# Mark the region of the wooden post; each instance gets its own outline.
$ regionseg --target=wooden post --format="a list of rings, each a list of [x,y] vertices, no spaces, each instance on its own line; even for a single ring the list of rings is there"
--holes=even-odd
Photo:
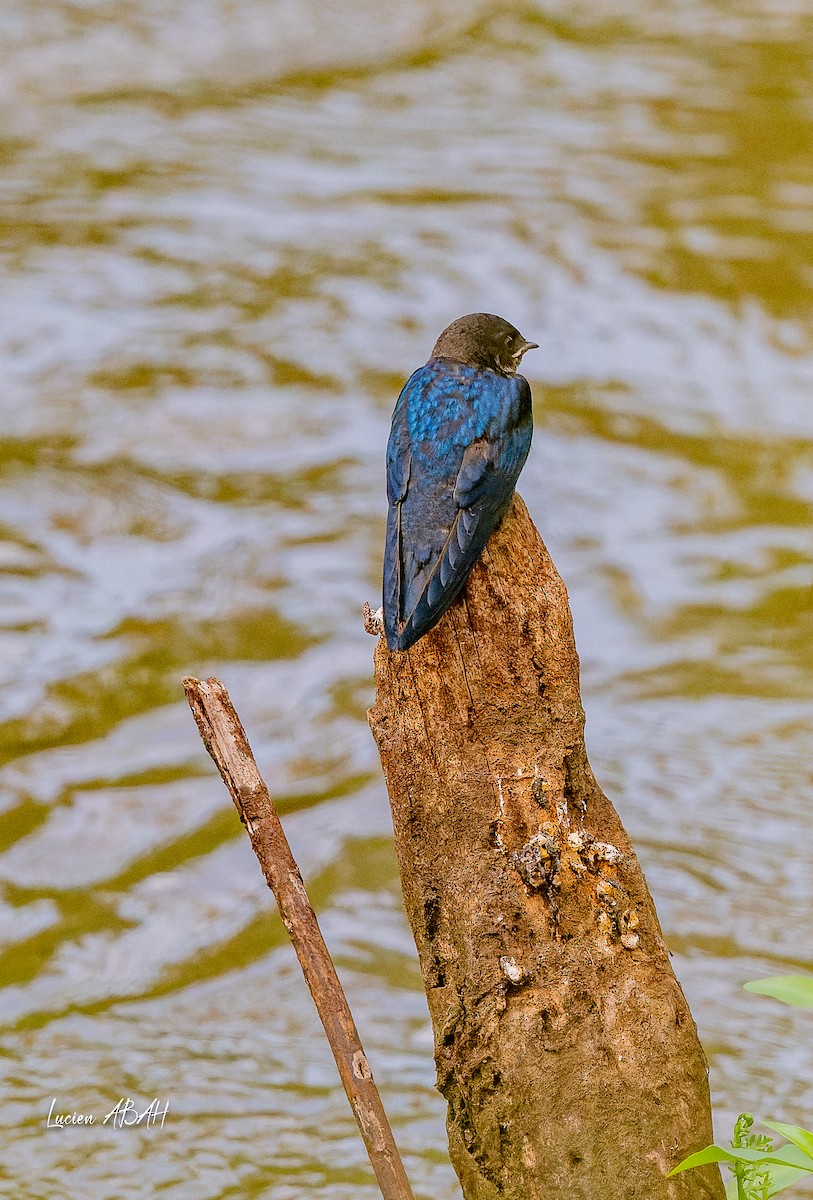
[[[382,638],[375,653],[376,705],[368,714],[387,779],[407,913],[415,935],[434,1030],[438,1085],[447,1102],[450,1154],[467,1200],[720,1200],[724,1193],[717,1167],[667,1180],[666,1174],[683,1156],[712,1142],[707,1067],[692,1018],[672,968],[642,871],[618,816],[596,783],[585,753],[578,663],[566,590],[521,500],[517,498],[471,575],[464,594],[437,626],[406,653],[390,653]]]
[[[383,1105],[343,991],[277,813],[257,767],[244,730],[223,685],[214,677],[204,682],[190,677],[182,680],[186,695],[205,745],[218,768],[247,831],[268,885],[272,889],[321,1019],[347,1095],[356,1118],[384,1200],[414,1200]]]

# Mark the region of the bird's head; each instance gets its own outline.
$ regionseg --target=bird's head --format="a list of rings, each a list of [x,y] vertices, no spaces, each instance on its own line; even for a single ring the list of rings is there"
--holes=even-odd
[[[525,351],[539,347],[536,343],[527,341],[509,322],[493,314],[477,313],[461,317],[448,326],[440,335],[433,349],[432,356],[445,358],[472,366],[489,368],[507,376],[515,375]]]

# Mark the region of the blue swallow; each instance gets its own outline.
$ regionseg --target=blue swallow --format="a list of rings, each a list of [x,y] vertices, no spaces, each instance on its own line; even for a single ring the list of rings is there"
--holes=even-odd
[[[525,352],[538,346],[526,340],[509,322],[491,314],[477,313],[459,318],[441,333],[427,362],[408,379],[395,406],[387,453],[387,490],[389,505],[384,563],[383,614],[387,644],[391,650],[406,650],[434,626],[457,597],[490,536],[507,511],[532,439],[532,399],[527,379],[516,373]]]

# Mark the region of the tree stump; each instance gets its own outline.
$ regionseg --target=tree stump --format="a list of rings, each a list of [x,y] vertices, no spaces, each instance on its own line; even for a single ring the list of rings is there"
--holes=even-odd
[[[675,976],[640,865],[617,815],[594,779],[585,751],[578,660],[566,590],[519,496],[467,581],[464,594],[432,631],[406,653],[390,653],[382,637],[375,653],[376,705],[368,714],[387,781],[406,908],[418,949],[434,1032],[438,1086],[447,1101],[450,1155],[467,1200],[723,1200],[723,1185],[716,1166],[665,1179],[682,1157],[712,1142],[707,1067],[690,1011]]]

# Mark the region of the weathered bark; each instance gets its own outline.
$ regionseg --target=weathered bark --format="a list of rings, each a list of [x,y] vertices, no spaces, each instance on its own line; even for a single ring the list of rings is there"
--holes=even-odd
[[[637,858],[617,815],[595,781],[585,753],[578,663],[566,590],[521,500],[517,499],[467,583],[464,598],[410,652],[390,654],[382,638],[375,654],[377,700],[368,717],[379,748],[390,797],[406,908],[415,935],[434,1031],[439,1088],[447,1100],[450,1152],[467,1200],[694,1200],[724,1196],[717,1167],[665,1179],[682,1157],[712,1141],[706,1063],[685,998],[673,974],[655,911]]]
[[[242,725],[223,684],[213,677],[204,682],[188,676],[182,683],[202,739],[233,799],[269,887],[273,892],[313,998],[382,1193],[383,1200],[414,1200],[395,1141],[344,993],[274,805],[258,769]]]

